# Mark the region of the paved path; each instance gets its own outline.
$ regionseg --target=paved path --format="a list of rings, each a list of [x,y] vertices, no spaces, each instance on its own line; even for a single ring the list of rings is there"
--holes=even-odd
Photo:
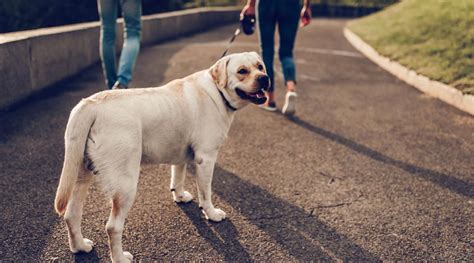
[[[168,189],[170,169],[167,165],[143,165],[137,199],[126,224],[123,246],[139,260],[280,261],[338,260],[367,261],[389,260],[470,261],[474,260],[474,118],[439,101],[423,95],[394,78],[357,53],[343,38],[342,29],[346,21],[320,19],[300,32],[295,53],[298,69],[299,85],[298,118],[291,121],[279,114],[265,112],[252,105],[238,113],[226,143],[219,155],[214,184],[215,204],[225,210],[231,218],[221,223],[209,223],[203,220],[196,204],[178,205],[173,203]],[[63,134],[69,111],[80,99],[104,88],[99,66],[94,66],[75,77],[58,85],[58,89],[11,111],[0,113],[0,209],[0,259],[7,261],[68,260],[89,261],[108,260],[107,240],[104,228],[108,213],[108,204],[95,186],[91,191],[83,222],[85,236],[95,241],[96,246],[91,254],[72,255],[68,250],[65,226],[53,212],[53,200],[63,160]],[[205,33],[143,49],[137,65],[135,86],[154,86],[210,66],[222,52],[235,26],[227,26]],[[239,37],[231,52],[257,50],[257,37]],[[278,106],[282,106],[283,91],[281,75],[277,78]],[[195,194],[194,179],[190,175],[190,191]]]

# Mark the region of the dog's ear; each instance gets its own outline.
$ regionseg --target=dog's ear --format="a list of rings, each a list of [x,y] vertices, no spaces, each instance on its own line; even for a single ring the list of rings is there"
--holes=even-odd
[[[225,56],[227,57],[222,58],[215,63],[209,70],[209,72],[217,86],[221,89],[224,89],[227,85],[227,66],[230,60],[230,56]]]

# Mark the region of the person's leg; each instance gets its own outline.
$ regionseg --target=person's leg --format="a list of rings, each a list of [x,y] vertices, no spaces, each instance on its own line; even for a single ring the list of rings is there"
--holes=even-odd
[[[106,83],[109,88],[112,88],[117,79],[116,66],[116,52],[115,48],[116,32],[116,22],[117,16],[118,4],[117,0],[98,0],[98,9],[101,22],[100,45],[100,54],[104,76],[106,80]]]
[[[121,84],[127,86],[131,80],[133,71],[139,51],[140,47],[141,29],[141,17],[142,11],[141,4],[141,0],[121,0],[121,6],[125,23],[124,28],[124,42],[120,58],[118,73],[118,77],[117,81]]]
[[[277,0],[278,4],[278,27],[280,38],[279,58],[282,66],[285,83],[288,90],[296,90],[296,74],[295,65],[293,57],[293,50],[297,32],[299,19],[299,14],[300,10],[299,1],[295,0]]]
[[[290,81],[294,84],[296,81],[296,76],[295,63],[293,59],[293,48],[295,44],[296,34],[298,30],[299,12],[300,7],[298,0],[276,0],[279,4],[278,9],[279,16],[278,17],[278,32],[280,35],[280,48],[278,52],[285,79],[285,84]]]
[[[273,67],[274,51],[274,35],[276,24],[276,20],[275,5],[273,0],[259,0],[257,4],[257,22],[259,30],[259,35],[261,52],[262,56],[271,84],[267,93],[268,99],[266,105],[274,104],[274,98],[273,94],[274,88],[274,71]]]
[[[299,20],[299,9],[300,11],[299,1],[295,0],[277,0],[278,4],[278,27],[280,38],[279,58],[282,66],[285,83],[287,89],[287,93],[285,97],[285,102],[282,111],[285,115],[293,115],[296,110],[296,74],[295,65],[293,57],[293,51]]]

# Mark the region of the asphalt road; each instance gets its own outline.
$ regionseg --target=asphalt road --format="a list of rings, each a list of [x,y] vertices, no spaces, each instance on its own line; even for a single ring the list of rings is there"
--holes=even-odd
[[[331,261],[335,260],[360,261],[474,261],[474,118],[452,107],[418,92],[376,66],[354,50],[341,34],[346,20],[317,19],[307,28],[299,32],[295,54],[299,88],[297,118],[290,120],[277,113],[265,112],[252,105],[237,113],[227,141],[220,153],[214,177],[214,204],[227,212],[229,219],[219,223],[208,223],[203,219],[195,202],[185,205],[175,205],[168,189],[170,169],[167,165],[143,165],[137,198],[127,220],[124,235],[124,248],[132,253],[137,260],[182,261]],[[74,255],[69,252],[65,225],[53,211],[53,201],[63,159],[63,135],[69,112],[80,99],[105,88],[100,66],[96,65],[74,77],[57,85],[54,90],[0,114],[0,260],[5,261],[109,261],[105,224],[109,211],[109,205],[95,185],[91,190],[85,210],[83,225],[84,236],[95,241],[95,249],[89,254]],[[138,60],[133,87],[155,86],[209,67],[218,59],[235,27],[233,25],[143,49]],[[257,37],[240,36],[230,52],[257,50]],[[281,74],[276,81],[280,109],[284,95]],[[188,188],[196,197],[196,191],[191,171]]]

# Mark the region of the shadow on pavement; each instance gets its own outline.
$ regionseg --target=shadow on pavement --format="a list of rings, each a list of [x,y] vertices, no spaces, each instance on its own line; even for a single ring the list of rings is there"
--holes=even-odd
[[[192,222],[200,234],[219,254],[223,255],[226,261],[230,261],[247,262],[251,261],[250,256],[238,240],[238,232],[231,220],[227,219],[221,222],[217,223],[206,222],[201,216],[201,211],[196,203],[192,202],[187,204],[179,204],[180,209],[183,211]]]
[[[442,173],[394,159],[384,154],[337,134],[319,127],[317,127],[297,117],[290,118],[290,120],[299,126],[319,135],[343,145],[356,152],[364,155],[374,160],[390,165],[394,166],[414,175],[430,181],[440,186],[457,193],[470,198],[474,197],[474,185],[465,181]]]
[[[346,261],[356,261],[369,262],[380,261],[377,257],[370,252],[365,250],[314,216],[310,215],[303,209],[275,196],[263,189],[242,179],[236,175],[220,167],[216,167],[215,176],[219,180],[214,180],[214,190],[216,194],[232,206],[244,216],[253,224],[265,232],[292,256],[301,261],[332,261],[336,258]]]
[[[88,253],[82,252],[74,254],[74,262],[78,263],[79,262],[98,262],[100,261],[99,257],[95,248],[90,252]]]

